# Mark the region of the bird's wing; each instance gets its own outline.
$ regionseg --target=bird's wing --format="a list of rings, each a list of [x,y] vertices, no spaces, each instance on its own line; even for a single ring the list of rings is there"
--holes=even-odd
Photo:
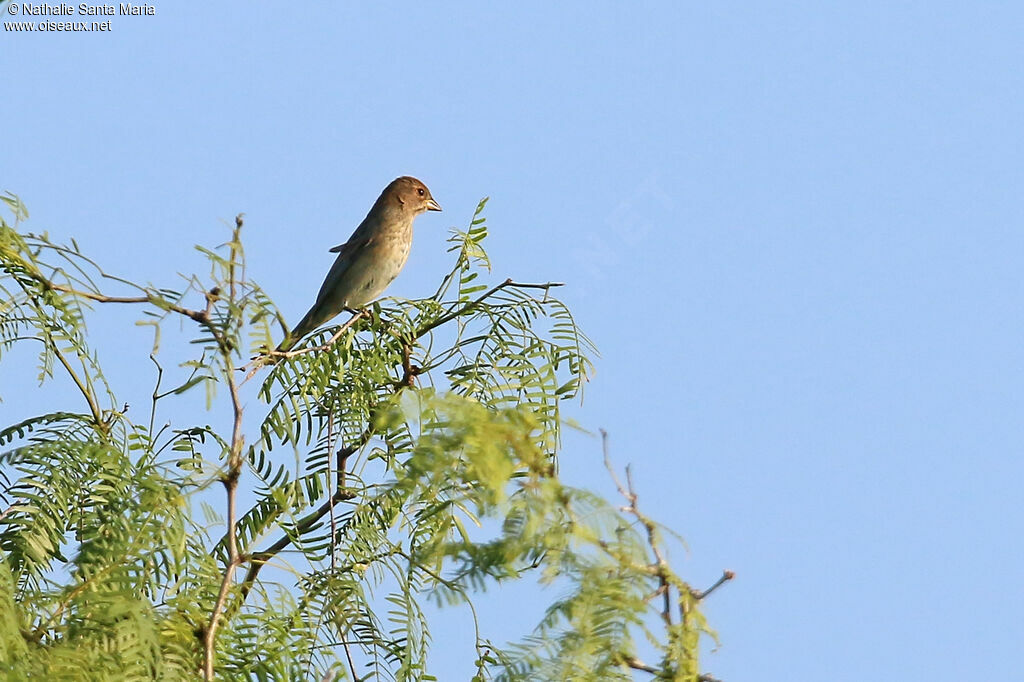
[[[374,240],[374,235],[368,233],[361,235],[357,232],[346,242],[342,244],[329,249],[330,252],[340,254],[343,256],[348,255],[357,250],[370,245]]]
[[[372,244],[378,231],[376,228],[377,221],[373,220],[368,215],[354,231],[350,236],[347,242],[329,249],[330,252],[340,254],[339,260],[343,257],[350,255],[354,252]]]

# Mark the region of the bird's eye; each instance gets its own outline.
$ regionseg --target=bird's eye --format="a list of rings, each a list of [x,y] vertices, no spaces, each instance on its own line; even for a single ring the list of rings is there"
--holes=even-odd
[[[424,190],[421,188],[420,187],[417,191],[419,196],[424,196]]]

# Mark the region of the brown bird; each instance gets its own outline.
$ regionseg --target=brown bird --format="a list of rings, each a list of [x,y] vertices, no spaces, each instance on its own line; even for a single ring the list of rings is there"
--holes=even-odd
[[[413,222],[416,216],[427,211],[440,211],[441,207],[433,198],[428,188],[417,178],[405,176],[396,179],[385,188],[364,219],[345,243],[329,250],[339,253],[321,287],[315,303],[277,348],[278,352],[287,351],[306,335],[344,310],[360,309],[380,295],[401,271],[409,254],[413,233]]]

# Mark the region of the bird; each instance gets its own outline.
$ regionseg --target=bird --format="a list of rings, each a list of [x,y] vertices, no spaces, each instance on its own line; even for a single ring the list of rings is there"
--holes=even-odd
[[[322,284],[315,302],[306,314],[277,347],[276,352],[286,352],[310,332],[345,310],[355,311],[362,308],[379,296],[401,271],[407,260],[412,240],[414,219],[423,212],[443,210],[422,181],[410,176],[402,176],[391,182],[382,192],[366,216],[345,243],[330,249],[338,255]]]

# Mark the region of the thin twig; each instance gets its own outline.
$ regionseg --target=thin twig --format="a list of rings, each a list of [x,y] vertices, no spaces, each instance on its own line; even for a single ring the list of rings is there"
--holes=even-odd
[[[678,601],[680,621],[684,627],[688,625],[688,613],[695,603],[705,598],[724,583],[734,578],[734,572],[726,570],[714,584],[702,592],[694,590],[674,577],[667,562],[659,549],[657,527],[655,522],[640,512],[638,505],[638,496],[634,487],[630,466],[625,467],[626,483],[622,483],[611,464],[609,452],[608,433],[601,428],[602,445],[605,465],[618,491],[627,500],[627,505],[620,508],[623,512],[632,515],[645,529],[648,543],[655,558],[655,563],[647,568],[658,580],[658,588],[644,600],[646,602],[660,595],[663,597],[663,607],[660,614],[667,626],[672,627],[672,603],[671,590],[673,586],[682,592]],[[623,656],[622,661],[628,667],[660,676],[665,672],[647,664],[632,656]],[[697,677],[698,682],[719,682],[716,678],[706,674],[702,674]]]
[[[231,256],[228,263],[230,300],[233,302],[237,301],[236,288],[235,265],[237,261],[236,256],[241,246],[239,240],[239,236],[243,223],[243,213],[236,214],[232,243],[230,248]]]
[[[226,490],[228,519],[227,533],[229,560],[225,569],[217,599],[204,635],[204,672],[206,680],[213,681],[214,642],[221,614],[224,609],[233,579],[235,570],[242,562],[238,551],[237,542],[236,496],[242,461],[241,453],[242,445],[242,407],[233,373],[228,371],[228,381],[235,414],[231,448],[228,463],[228,472],[222,480]]]
[[[327,455],[328,479],[328,485],[333,485],[333,451],[334,447],[333,424],[333,406],[328,411],[328,450]],[[330,546],[330,560],[332,577],[336,568],[336,549],[335,544],[337,540],[337,530],[336,519],[334,511],[334,506],[332,505],[329,510],[330,520],[331,539]]]
[[[214,680],[214,655],[216,634],[234,578],[234,572],[243,563],[237,545],[237,520],[236,495],[243,462],[242,452],[244,443],[243,429],[243,407],[235,378],[230,343],[217,341],[223,358],[224,372],[231,397],[234,417],[228,462],[228,470],[222,480],[226,491],[227,519],[228,558],[217,599],[204,632],[204,678],[208,682]],[[236,228],[231,248],[229,271],[229,283],[232,304],[236,299],[235,264],[238,257],[238,233],[242,226],[241,213],[236,219]],[[213,300],[218,294],[214,290],[207,298],[207,311],[203,315],[208,319]]]
[[[413,338],[418,339],[434,329],[470,311],[492,295],[505,288],[510,287],[525,289],[543,289],[547,291],[554,287],[560,287],[565,283],[551,282],[541,284],[529,283],[518,283],[509,278],[490,289],[476,299],[424,326],[415,333]]]
[[[657,524],[638,510],[638,496],[633,485],[631,469],[628,465],[625,470],[626,474],[626,485],[625,488],[615,473],[610,460],[607,431],[601,428],[602,443],[604,462],[620,494],[627,500],[628,505],[622,509],[636,518],[645,529],[648,542],[655,559],[652,569],[658,579],[659,585],[655,595],[660,592],[663,599],[663,606],[660,614],[663,621],[669,626],[673,625],[671,608],[672,604],[672,597],[669,566],[658,546]]]
[[[359,680],[360,678],[356,670],[355,664],[350,652],[349,645],[347,640],[343,640],[342,642],[345,653],[352,677],[354,682]]]
[[[155,415],[157,408],[157,403],[160,398],[159,391],[163,374],[163,369],[152,352],[149,357],[157,369],[157,376],[152,396],[152,405],[148,432],[151,439],[152,438],[155,421]]]
[[[213,304],[219,293],[216,289],[206,293],[207,307],[202,311],[193,310],[170,302],[152,293],[148,293],[144,296],[128,297],[110,296],[103,294],[79,290],[74,288],[52,282],[41,277],[36,277],[43,286],[55,290],[102,303],[123,303],[128,304],[149,303],[163,310],[173,312],[184,316],[198,323],[209,331],[222,351],[230,351],[231,347],[224,334],[216,325],[210,314]]]
[[[286,359],[309,353],[327,351],[356,321],[369,314],[369,310],[364,308],[353,312],[353,314],[336,332],[326,343],[318,346],[304,348],[292,351],[268,351],[265,356],[259,357],[282,358]]]
[[[418,329],[412,336],[412,340],[418,339],[440,326],[469,312],[495,293],[507,287],[526,289],[543,289],[547,295],[551,288],[564,286],[564,283],[557,282],[539,283],[519,283],[509,278],[488,290],[478,298]],[[240,370],[247,371],[246,382],[263,366],[278,359],[287,359],[308,353],[327,351],[353,323],[365,315],[369,314],[369,310],[364,308],[353,312],[353,316],[324,344],[295,350],[283,351],[269,351],[255,358]],[[404,377],[405,382],[416,375],[407,373]]]
[[[231,611],[237,610],[244,602],[263,566],[291,544],[295,539],[315,527],[324,516],[332,512],[334,506],[343,501],[355,496],[345,488],[345,473],[348,458],[366,444],[373,437],[374,429],[368,425],[356,443],[338,450],[338,478],[337,487],[329,499],[318,508],[298,521],[294,526],[292,533],[286,532],[265,550],[254,553],[251,557],[248,571],[239,585],[239,598]]]
[[[332,495],[318,508],[298,521],[290,532],[286,532],[265,550],[254,553],[251,557],[247,573],[239,585],[239,597],[232,608],[231,613],[241,607],[252,588],[263,566],[295,541],[295,539],[315,527],[323,517],[331,513],[335,505],[355,496],[346,489],[346,478],[347,460],[371,440],[375,432],[372,425],[366,428],[355,443],[338,449],[337,458],[337,486]]]
[[[282,359],[286,359],[309,353],[328,351],[357,320],[369,314],[368,309],[362,309],[357,311],[353,311],[353,315],[338,330],[327,342],[321,345],[288,351],[268,351],[251,359],[249,363],[239,368],[239,371],[247,372],[243,384],[250,379],[264,366],[275,363]]]
[[[190,309],[169,302],[152,294],[131,297],[111,296],[103,294],[79,290],[70,287],[45,280],[40,280],[45,286],[54,290],[102,303],[119,303],[128,304],[151,303],[163,309],[183,315],[203,324],[207,324],[210,320],[203,312]]]
[[[722,585],[735,577],[735,573],[730,570],[724,570],[722,576],[713,584],[703,591],[690,590],[693,597],[698,601],[702,600],[708,596]]]
[[[106,432],[106,427],[102,416],[102,412],[92,392],[76,373],[67,360],[57,347],[55,343],[51,343],[51,349],[87,401],[91,413],[96,426],[102,432]]]
[[[630,668],[653,674],[658,674],[660,671],[656,668],[645,663],[641,660],[633,656],[624,656],[622,659],[623,663]]]
[[[292,533],[285,533],[265,550],[252,554],[249,563],[249,568],[244,578],[239,584],[239,597],[232,609],[231,614],[241,606],[252,587],[262,567],[293,542],[294,538],[312,529],[324,516],[328,514],[331,507],[346,499],[351,499],[352,493],[342,490],[336,490],[333,495],[318,508],[296,523]]]

